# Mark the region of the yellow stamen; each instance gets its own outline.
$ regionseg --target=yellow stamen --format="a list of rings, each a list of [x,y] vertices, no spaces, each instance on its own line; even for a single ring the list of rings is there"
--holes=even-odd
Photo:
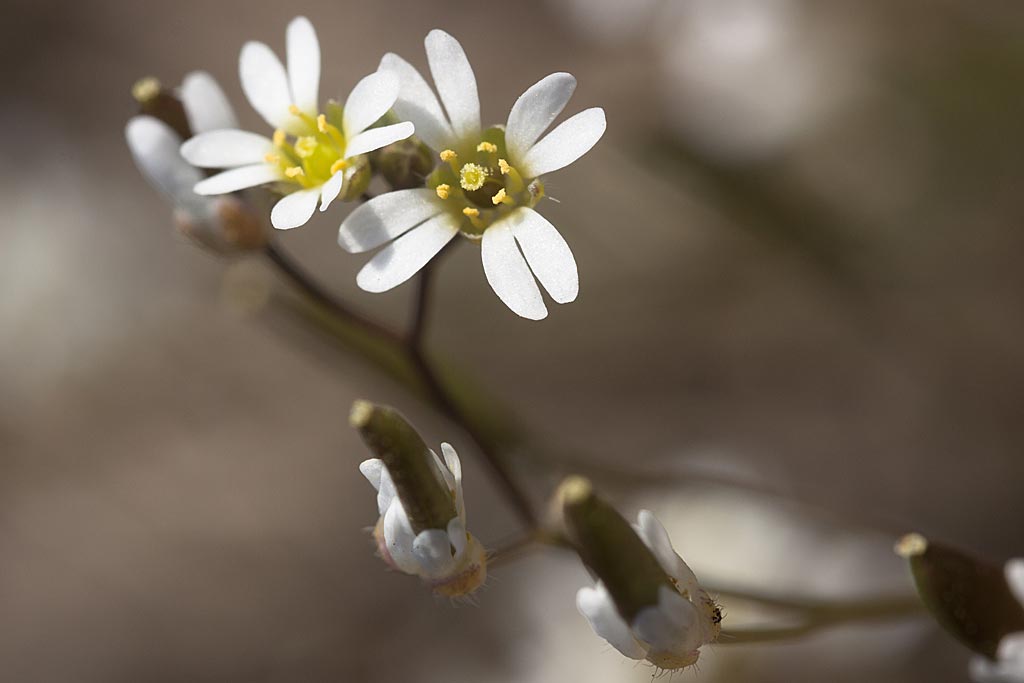
[[[289,105],[289,113],[295,116],[302,116],[302,111],[294,104]]]
[[[285,144],[286,140],[286,134],[282,129],[278,129],[274,131],[273,138],[273,144],[277,147],[281,147]]]
[[[264,156],[264,160],[269,163],[275,164],[280,162],[281,159],[280,155],[269,153]]]
[[[463,209],[462,213],[466,216],[470,218],[475,218],[479,217],[480,213],[478,209],[468,206]]]
[[[458,156],[452,149],[447,149],[440,152],[440,160],[447,162],[454,161]]]
[[[324,114],[320,114],[316,119],[317,125],[319,132],[324,133],[328,132],[326,117]]]
[[[450,185],[446,184],[439,184],[435,189],[437,196],[442,199],[448,199],[450,192]]]
[[[298,137],[294,145],[295,153],[301,158],[309,158],[316,152],[319,145],[315,137],[309,136]]]
[[[476,150],[479,152],[496,153],[498,149],[497,146],[492,143],[484,141],[477,146]]]
[[[492,203],[496,206],[503,203],[509,204],[513,203],[512,197],[508,197],[504,188],[501,188],[491,199]]]
[[[481,166],[473,163],[466,163],[460,171],[460,184],[462,188],[468,191],[475,191],[482,187],[487,177],[487,170]]]
[[[285,175],[290,178],[295,178],[299,177],[304,176],[304,170],[300,167],[294,166],[286,169],[285,171]]]
[[[513,169],[508,162],[504,159],[499,159],[498,162],[499,168],[503,176],[509,173]]]
[[[330,169],[330,172],[332,176],[339,171],[347,168],[349,164],[345,159],[339,159],[333,163]]]
[[[133,86],[131,91],[132,95],[136,101],[142,104],[150,102],[160,94],[161,86],[159,80],[154,77],[145,77],[136,82]]]
[[[511,194],[517,194],[523,191],[524,187],[524,182],[519,172],[504,159],[498,159],[499,168],[502,174],[508,176],[506,183],[507,188]]]

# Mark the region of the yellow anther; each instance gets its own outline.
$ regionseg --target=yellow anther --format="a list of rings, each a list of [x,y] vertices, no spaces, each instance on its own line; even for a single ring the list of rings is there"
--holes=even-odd
[[[449,196],[451,190],[450,185],[446,184],[439,184],[435,189],[437,196],[442,199],[447,199]]]
[[[269,153],[264,156],[264,160],[269,163],[275,164],[280,162],[281,158],[278,154]]]
[[[315,137],[309,136],[304,136],[298,138],[295,142],[294,147],[296,154],[301,158],[308,158],[315,154],[319,145]]]
[[[496,206],[502,203],[512,203],[512,199],[508,197],[504,188],[501,188],[491,199],[492,203]]]
[[[300,108],[295,104],[291,104],[288,109],[290,114],[297,116],[301,116],[302,112]]]
[[[476,150],[479,152],[496,153],[498,149],[496,145],[487,141],[483,141],[477,146]]]
[[[316,120],[318,131],[325,134],[328,130],[328,126],[325,114],[319,114]]]
[[[330,168],[330,173],[332,176],[339,171],[347,168],[349,164],[345,159],[339,159],[334,162]]]
[[[286,140],[286,134],[282,129],[278,129],[274,131],[273,138],[273,144],[277,147],[281,147],[285,144]]]
[[[290,178],[295,178],[299,177],[304,176],[304,171],[301,167],[297,166],[286,168],[285,175]]]
[[[468,206],[463,209],[462,213],[466,216],[470,218],[476,218],[480,216],[480,212],[477,208],[469,207]]]
[[[480,189],[486,180],[488,174],[486,169],[479,165],[472,163],[467,163],[460,169],[460,184],[462,188],[468,191],[474,191]]]
[[[447,149],[440,152],[440,160],[447,162],[454,161],[458,156],[452,149]]]
[[[158,79],[154,77],[146,77],[137,81],[133,86],[131,92],[135,100],[141,104],[145,104],[151,101],[159,95],[161,90],[161,85]]]
[[[504,159],[499,159],[498,162],[499,168],[502,174],[505,175],[511,172],[512,168],[508,162]]]

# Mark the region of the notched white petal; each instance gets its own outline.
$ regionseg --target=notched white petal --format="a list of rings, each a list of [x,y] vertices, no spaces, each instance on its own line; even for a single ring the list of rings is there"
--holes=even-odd
[[[563,122],[533,146],[525,155],[521,163],[523,176],[535,177],[558,170],[572,163],[584,155],[600,140],[606,129],[606,118],[602,108],[592,108],[579,113]]]
[[[547,311],[542,299],[537,283],[516,243],[509,220],[496,222],[484,232],[481,248],[483,266],[487,280],[498,297],[516,314],[531,320],[540,320],[546,317]]]
[[[376,254],[360,271],[357,276],[357,285],[365,291],[376,293],[387,291],[405,282],[414,275],[458,233],[458,222],[449,214],[440,214],[428,220],[400,237]]]
[[[223,194],[276,181],[282,179],[282,175],[279,169],[266,163],[261,163],[228,170],[205,179],[195,185],[194,190],[199,195],[210,195]]]
[[[305,128],[296,128],[300,120],[290,114],[289,110],[292,100],[287,74],[276,54],[265,44],[258,42],[249,42],[243,46],[240,56],[240,77],[243,90],[251,105],[272,128],[282,128],[290,132],[301,133]]]
[[[471,66],[461,45],[456,39],[447,33],[435,28],[426,37],[425,44],[429,67],[455,136],[462,139],[480,137],[480,104],[475,76]]]
[[[415,126],[417,135],[432,149],[438,151],[455,146],[454,135],[436,96],[418,70],[396,54],[388,53],[381,60],[378,70],[394,73],[398,77],[400,84],[398,97],[393,106],[394,113],[401,119],[411,121]]]
[[[556,228],[542,216],[531,208],[524,207],[510,215],[514,235],[533,273],[556,302],[567,303],[576,300],[579,290],[579,280],[576,262],[568,245]]]
[[[343,108],[343,130],[347,139],[353,138],[382,117],[394,104],[398,96],[400,84],[397,74],[387,71],[379,71],[366,76],[358,82],[349,95]]]
[[[410,137],[415,131],[413,123],[407,121],[382,127],[370,129],[358,134],[347,142],[345,153],[345,158],[349,158],[376,150],[393,143]]]
[[[377,196],[354,210],[340,225],[338,242],[341,247],[351,253],[361,253],[375,248],[403,234],[411,228],[444,211],[434,190],[418,188],[394,191]]]
[[[316,32],[307,17],[300,16],[290,21],[286,32],[287,72],[292,101],[302,111],[312,115],[318,111],[318,93],[321,69],[321,52]]]
[[[547,76],[532,86],[519,97],[512,107],[507,121],[505,137],[509,155],[513,161],[513,165],[523,158],[528,151],[566,106],[576,87],[576,79],[569,73],[555,73]]]
[[[197,134],[217,130],[238,128],[237,119],[227,97],[217,82],[209,73],[202,71],[194,71],[185,76],[181,88],[181,98],[191,132]]]
[[[263,136],[251,132],[233,129],[226,129],[202,133],[186,141],[181,148],[181,154],[191,164],[205,168],[230,168],[263,162],[266,155],[274,150],[273,141]]]

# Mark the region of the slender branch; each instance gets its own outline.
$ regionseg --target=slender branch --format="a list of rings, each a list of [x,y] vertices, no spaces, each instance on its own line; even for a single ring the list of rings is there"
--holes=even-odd
[[[353,310],[335,298],[324,289],[293,259],[276,244],[270,240],[263,251],[271,262],[301,290],[317,303],[325,307],[345,322],[359,327],[400,344],[404,338],[399,333]]]

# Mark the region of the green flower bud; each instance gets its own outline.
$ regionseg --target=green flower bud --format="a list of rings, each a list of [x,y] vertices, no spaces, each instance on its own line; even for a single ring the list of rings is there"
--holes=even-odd
[[[923,602],[938,622],[951,634],[973,651],[994,658],[1000,641],[1007,634],[1024,631],[1024,610],[1009,587],[1003,569],[947,545],[929,541],[919,534],[913,533],[902,538],[895,546],[896,553],[907,559],[919,594]]]
[[[426,179],[434,167],[435,159],[430,150],[416,136],[389,145],[372,153],[373,166],[394,189],[407,189],[423,187]]]

